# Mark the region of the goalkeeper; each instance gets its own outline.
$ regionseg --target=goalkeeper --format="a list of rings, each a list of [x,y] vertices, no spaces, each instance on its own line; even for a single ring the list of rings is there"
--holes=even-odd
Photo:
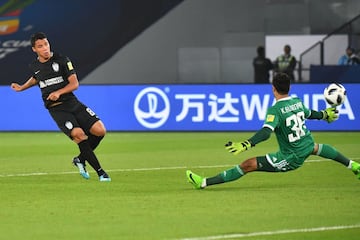
[[[310,110],[303,105],[302,101],[298,98],[289,96],[290,84],[290,78],[285,73],[279,73],[274,78],[272,84],[272,89],[276,102],[273,106],[268,109],[265,121],[262,128],[246,141],[236,143],[232,142],[228,142],[224,147],[231,153],[238,154],[247,150],[270,137],[271,132],[275,132],[279,147],[279,152],[269,153],[264,156],[259,156],[248,159],[233,168],[227,170],[213,177],[207,178],[202,177],[188,170],[186,172],[188,180],[196,189],[202,189],[208,186],[218,184],[224,183],[236,180],[248,173],[255,171],[276,172],[286,172],[300,168],[309,155],[316,155],[336,161],[342,164],[353,171],[356,176],[360,179],[360,164],[345,157],[333,147],[329,145],[315,143],[311,134],[305,125],[305,119],[313,119],[324,120],[330,123],[334,121],[339,117],[335,108],[327,108],[326,110],[318,111]]]

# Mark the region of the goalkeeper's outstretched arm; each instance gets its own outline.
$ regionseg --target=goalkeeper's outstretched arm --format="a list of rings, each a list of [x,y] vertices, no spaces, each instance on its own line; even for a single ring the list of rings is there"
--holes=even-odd
[[[225,147],[229,152],[234,154],[235,155],[245,151],[249,149],[259,143],[266,140],[270,137],[272,131],[271,129],[267,127],[263,127],[263,128],[256,132],[252,137],[245,141],[241,142],[234,142],[230,141],[224,145],[226,146]]]
[[[257,144],[270,138],[272,131],[271,129],[267,127],[263,127],[258,131],[248,140],[251,144],[251,146],[255,146]]]
[[[313,119],[324,120],[330,123],[338,119],[338,110],[335,109],[337,108],[327,108],[327,109],[319,111],[311,110],[311,113],[308,119]]]

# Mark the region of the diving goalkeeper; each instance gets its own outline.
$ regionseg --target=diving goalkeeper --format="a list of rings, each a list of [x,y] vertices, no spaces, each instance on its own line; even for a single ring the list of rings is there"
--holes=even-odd
[[[249,149],[259,143],[268,139],[273,131],[275,133],[280,150],[277,152],[269,153],[264,156],[259,156],[248,159],[233,168],[227,170],[213,177],[205,178],[198,175],[189,170],[186,171],[186,175],[189,182],[197,189],[202,189],[211,185],[220,184],[236,180],[248,173],[255,171],[276,172],[286,172],[299,168],[310,155],[316,155],[336,161],[351,169],[354,174],[360,179],[360,164],[345,157],[333,147],[327,144],[315,143],[310,131],[305,127],[305,119],[313,119],[324,120],[330,123],[334,121],[339,117],[335,108],[330,108],[320,111],[311,110],[305,107],[300,99],[289,96],[290,84],[290,78],[285,73],[279,73],[274,78],[272,84],[272,89],[276,102],[273,106],[268,109],[265,121],[262,128],[246,141],[240,142],[229,142],[224,146],[229,152],[236,155]]]

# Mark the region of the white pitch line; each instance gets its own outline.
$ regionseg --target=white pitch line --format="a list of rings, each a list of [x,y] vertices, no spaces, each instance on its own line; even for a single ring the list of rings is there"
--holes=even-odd
[[[148,171],[152,171],[169,170],[186,169],[190,167],[182,166],[178,166],[176,167],[162,167],[144,168],[124,169],[115,169],[107,170],[107,172],[129,172]],[[0,178],[3,177],[24,177],[31,176],[52,175],[59,175],[74,174],[78,174],[78,171],[75,171],[71,172],[51,172],[47,173],[45,172],[25,173],[4,174],[0,174]],[[226,167],[230,167],[234,165],[214,165],[212,166],[193,166],[190,168],[213,168]]]
[[[185,169],[198,168],[202,169],[211,168],[220,168],[231,167],[235,165],[233,164],[226,164],[222,165],[218,165],[200,166],[193,166],[189,167],[185,166],[163,167],[144,168],[122,169],[118,169],[106,170],[109,172],[131,172],[146,171],[150,171],[171,170]],[[74,174],[78,174],[78,172],[76,171],[72,171],[70,172],[44,172],[22,173],[18,173],[0,174],[0,178],[9,177],[24,177],[32,176],[53,175],[61,175]],[[317,160],[306,160],[305,163],[314,163],[319,162],[332,161],[330,160],[324,159],[321,159]],[[357,160],[359,158],[352,158],[353,160]]]
[[[327,231],[341,230],[348,229],[360,228],[360,224],[355,225],[334,226],[326,227],[309,228],[299,229],[288,229],[272,231],[257,232],[247,233],[230,234],[224,235],[220,235],[203,237],[183,238],[182,238],[178,240],[219,240],[223,239],[242,238],[250,237],[263,236],[270,236],[283,234],[300,233],[318,232]]]

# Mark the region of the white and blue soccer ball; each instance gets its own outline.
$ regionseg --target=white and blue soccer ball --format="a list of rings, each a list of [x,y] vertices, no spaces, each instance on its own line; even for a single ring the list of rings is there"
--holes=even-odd
[[[346,98],[346,90],[344,86],[338,83],[332,83],[324,89],[324,97],[326,101],[330,106],[335,107],[340,105],[343,104]]]

